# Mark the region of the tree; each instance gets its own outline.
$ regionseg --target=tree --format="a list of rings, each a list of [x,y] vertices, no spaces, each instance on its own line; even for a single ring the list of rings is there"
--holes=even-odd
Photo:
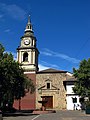
[[[13,55],[10,53],[6,53],[4,52],[4,48],[0,43],[0,106],[5,107],[3,106],[9,105],[9,107],[12,107],[13,105],[14,99],[22,99],[20,98],[25,96],[25,93],[26,85],[30,91],[30,92],[34,92],[35,88],[32,81],[27,78],[24,74],[24,72],[20,64],[13,59]],[[28,82],[28,86],[27,84]]]
[[[90,100],[90,58],[87,60],[85,60],[85,59],[81,61],[78,69],[76,70],[74,67],[73,71],[74,75],[77,80],[77,81],[74,88],[73,89],[75,93],[80,95],[80,96],[84,97],[88,96]]]

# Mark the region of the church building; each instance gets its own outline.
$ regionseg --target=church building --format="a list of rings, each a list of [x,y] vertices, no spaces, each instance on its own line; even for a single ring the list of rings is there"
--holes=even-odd
[[[72,89],[70,94],[67,90],[71,90],[73,86],[75,81],[74,80],[72,74],[67,71],[57,70],[52,68],[40,71],[39,70],[38,65],[38,61],[39,51],[37,47],[37,40],[35,36],[34,37],[34,33],[30,19],[30,17],[29,15],[28,22],[25,29],[24,34],[21,38],[20,45],[17,49],[17,61],[22,64],[22,68],[24,69],[24,74],[33,81],[34,84],[36,89],[34,93],[33,94],[27,93],[26,96],[19,101],[15,101],[14,103],[14,107],[18,109],[21,107],[21,109],[39,109],[41,108],[41,104],[40,101],[47,101],[43,103],[45,104],[43,105],[47,108],[45,109],[53,109],[58,110],[67,109],[71,109],[73,110],[74,103],[73,102],[73,98],[74,98],[78,99],[78,103],[79,101],[79,97],[73,93]],[[70,108],[70,104],[72,104],[72,108]]]

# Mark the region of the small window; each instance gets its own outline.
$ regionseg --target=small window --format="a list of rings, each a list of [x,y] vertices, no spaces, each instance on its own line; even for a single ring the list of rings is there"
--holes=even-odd
[[[77,103],[77,98],[75,97],[76,98],[71,98],[73,99],[73,103]]]
[[[50,83],[47,83],[47,89],[50,89]]]

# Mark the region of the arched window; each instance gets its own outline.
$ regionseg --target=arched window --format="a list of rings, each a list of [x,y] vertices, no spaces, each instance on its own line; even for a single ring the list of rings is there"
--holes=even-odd
[[[23,62],[28,61],[28,53],[26,51],[23,55]]]
[[[30,29],[29,25],[28,24],[28,29]]]

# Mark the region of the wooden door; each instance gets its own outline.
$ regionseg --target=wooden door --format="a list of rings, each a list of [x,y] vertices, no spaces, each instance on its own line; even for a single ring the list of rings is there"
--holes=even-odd
[[[47,108],[53,108],[53,96],[44,96],[43,95],[42,100],[46,100],[47,102],[43,105]]]

